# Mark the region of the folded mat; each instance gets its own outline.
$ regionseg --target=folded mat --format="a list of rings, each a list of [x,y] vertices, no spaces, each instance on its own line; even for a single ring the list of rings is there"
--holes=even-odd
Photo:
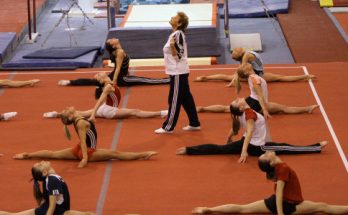
[[[41,49],[23,56],[23,58],[28,59],[74,59],[95,50],[98,50],[102,47],[98,46],[87,46],[83,47],[52,47],[45,49]]]
[[[289,4],[289,0],[228,0],[229,16],[229,18],[244,18],[263,17],[267,17],[265,10],[270,14],[287,13],[288,11]]]
[[[163,58],[163,47],[167,41],[168,37],[171,33],[173,29],[160,27],[155,28],[113,28],[109,30],[108,38],[118,38],[123,48],[130,57],[135,59],[158,58]],[[188,46],[188,57],[205,57],[220,56],[220,46],[217,39],[217,33],[215,27],[193,27],[188,29],[186,33],[185,33]],[[107,58],[109,54],[105,53],[104,57]]]

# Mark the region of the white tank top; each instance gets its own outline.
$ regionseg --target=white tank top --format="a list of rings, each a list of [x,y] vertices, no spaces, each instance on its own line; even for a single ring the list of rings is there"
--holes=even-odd
[[[266,125],[264,117],[250,108],[245,110],[245,111],[239,118],[241,125],[241,126],[245,131],[243,135],[245,138],[246,132],[246,121],[250,119],[254,119],[254,127],[252,131],[251,137],[250,144],[258,146],[265,145],[266,135],[267,134],[266,129]]]
[[[257,94],[254,88],[254,85],[260,85],[262,90],[263,95],[266,103],[267,101],[268,103],[268,95],[267,84],[265,80],[261,77],[255,74],[251,74],[248,79],[248,83],[250,91],[250,97],[259,101],[258,95]]]
[[[259,71],[263,71],[263,62],[259,54],[253,51],[246,51],[246,53],[249,53],[255,56],[255,60],[247,62],[251,64],[254,70]]]

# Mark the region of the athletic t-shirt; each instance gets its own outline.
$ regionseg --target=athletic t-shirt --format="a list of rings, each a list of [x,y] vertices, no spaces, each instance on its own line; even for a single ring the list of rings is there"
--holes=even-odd
[[[49,174],[43,182],[43,196],[45,200],[45,203],[49,204],[49,195],[53,195],[57,197],[56,204],[56,210],[62,211],[63,210],[70,210],[70,197],[68,188],[66,184],[62,178],[58,175],[54,174]]]
[[[264,117],[260,114],[256,112],[250,108],[249,108],[244,111],[244,112],[239,118],[241,125],[245,130],[244,137],[246,134],[246,125],[248,120],[254,120],[254,127],[252,132],[252,136],[250,142],[250,144],[258,146],[265,145],[266,131],[266,126]]]
[[[285,184],[283,194],[283,199],[289,202],[298,204],[302,202],[303,202],[302,192],[298,178],[295,172],[285,163],[280,163],[275,166],[275,175],[277,180],[280,180],[285,182]],[[275,186],[275,192],[276,190],[276,184]]]
[[[187,57],[187,47],[185,35],[183,31],[179,30],[177,30],[170,35],[167,41],[167,42],[163,48],[164,57],[165,69],[165,73],[169,75],[177,75],[189,73],[189,67]],[[170,45],[170,41],[172,37],[174,37],[176,42],[175,45],[176,50],[177,54],[176,56],[172,56],[172,53]]]
[[[267,84],[265,80],[261,77],[255,74],[251,74],[248,79],[248,83],[250,91],[250,97],[254,99],[259,101],[259,100],[258,96],[254,88],[255,85],[260,85],[261,87],[262,92],[266,103],[267,101],[268,103],[268,93]]]
[[[119,104],[121,99],[121,94],[119,88],[118,89],[117,85],[111,85],[113,86],[115,90],[112,92],[111,92],[107,95],[106,104],[107,105],[114,107],[118,107]]]

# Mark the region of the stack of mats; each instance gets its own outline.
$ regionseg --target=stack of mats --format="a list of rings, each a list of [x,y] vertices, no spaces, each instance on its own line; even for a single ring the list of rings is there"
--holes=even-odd
[[[163,47],[167,40],[171,32],[169,21],[179,11],[185,12],[189,18],[189,28],[186,34],[187,36],[189,61],[190,65],[198,64],[203,65],[210,65],[212,61],[211,57],[220,55],[219,44],[217,39],[216,24],[216,17],[217,13],[215,4],[208,3],[206,4],[192,4],[152,5],[131,5],[120,28],[111,29],[109,33],[108,38],[114,37],[119,38],[123,47],[132,59],[131,66],[163,65]]]
[[[11,53],[14,47],[13,46],[14,43],[16,38],[16,33],[14,32],[1,32],[0,35],[0,65],[6,57]]]
[[[269,15],[273,15],[281,13],[288,13],[289,4],[289,0],[228,0],[229,16],[229,18],[246,18],[267,17],[267,12]]]

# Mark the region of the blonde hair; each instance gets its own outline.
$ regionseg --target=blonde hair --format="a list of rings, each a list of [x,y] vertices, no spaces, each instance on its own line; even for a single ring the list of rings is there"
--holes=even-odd
[[[181,25],[177,27],[177,30],[183,30],[181,31],[185,32],[187,28],[189,23],[189,19],[187,15],[183,12],[177,12],[177,14],[179,17],[179,22]]]

